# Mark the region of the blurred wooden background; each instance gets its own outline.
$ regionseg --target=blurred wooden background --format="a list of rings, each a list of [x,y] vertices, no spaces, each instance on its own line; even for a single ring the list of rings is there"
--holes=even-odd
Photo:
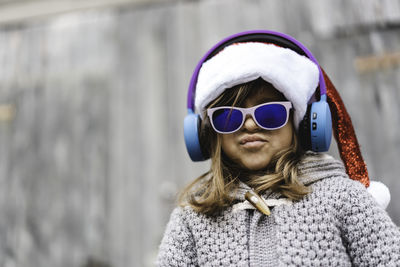
[[[203,53],[219,40],[236,32],[253,29],[271,29],[290,34],[305,44],[313,53],[330,76],[342,96],[354,123],[371,178],[382,181],[391,189],[392,199],[387,211],[396,223],[400,225],[400,133],[400,0],[341,1],[333,0],[205,0],[189,1],[179,0],[59,1],[56,7],[48,1],[2,1],[0,5],[0,68],[0,267],[95,266],[152,266],[177,190],[207,169],[208,163],[192,163],[187,156],[183,142],[182,125],[186,110],[186,93],[192,71]],[[331,154],[337,154],[333,143]]]

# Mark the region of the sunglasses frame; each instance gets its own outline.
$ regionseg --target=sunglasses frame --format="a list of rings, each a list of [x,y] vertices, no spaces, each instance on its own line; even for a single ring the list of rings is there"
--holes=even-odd
[[[207,114],[213,128],[217,133],[224,134],[230,134],[235,132],[241,129],[246,119],[247,115],[248,114],[249,114],[258,127],[259,127],[266,130],[275,130],[279,129],[283,127],[287,124],[290,115],[290,111],[293,107],[292,103],[289,101],[278,101],[274,102],[268,102],[257,105],[249,108],[245,108],[229,106],[223,106],[211,108],[207,109]],[[279,104],[285,107],[286,111],[286,121],[281,126],[273,128],[270,128],[264,127],[260,125],[255,117],[255,110],[260,107],[263,106],[271,105],[272,104]],[[215,126],[213,121],[212,116],[215,111],[219,110],[221,109],[226,109],[237,110],[241,112],[242,114],[242,121],[239,127],[233,131],[228,132],[224,132],[217,130]]]

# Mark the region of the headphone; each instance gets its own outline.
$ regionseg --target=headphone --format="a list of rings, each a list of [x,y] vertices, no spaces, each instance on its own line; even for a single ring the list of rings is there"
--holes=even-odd
[[[262,30],[256,30],[237,33],[224,39],[212,47],[201,59],[198,63],[194,71],[190,81],[187,98],[187,105],[188,113],[184,120],[184,137],[187,150],[192,161],[202,161],[208,159],[210,156],[204,153],[200,142],[200,132],[201,120],[200,115],[195,113],[194,103],[194,99],[198,75],[203,63],[231,44],[245,42],[256,42],[271,43],[284,48],[288,48],[301,55],[305,56],[312,61],[318,66],[319,74],[319,90],[320,100],[308,104],[307,111],[302,121],[300,122],[298,135],[300,143],[304,150],[311,150],[317,152],[324,152],[328,150],[331,142],[332,130],[332,122],[330,109],[327,101],[326,86],[322,70],[315,58],[306,47],[292,37],[278,32]]]

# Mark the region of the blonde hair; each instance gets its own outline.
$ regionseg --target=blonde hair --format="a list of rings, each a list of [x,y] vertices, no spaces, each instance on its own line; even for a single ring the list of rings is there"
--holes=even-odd
[[[208,117],[204,115],[200,133],[200,141],[205,153],[211,156],[211,166],[210,170],[197,178],[185,188],[179,195],[178,202],[181,206],[190,206],[196,211],[208,215],[216,214],[232,204],[234,199],[233,194],[238,188],[240,179],[246,178],[246,183],[258,193],[262,194],[269,189],[293,200],[298,200],[309,193],[309,189],[297,180],[298,172],[297,166],[304,152],[299,144],[297,136],[293,130],[292,143],[290,147],[281,151],[273,156],[266,170],[260,171],[255,173],[244,170],[231,161],[223,152],[221,146],[221,136],[216,133],[211,127]],[[270,88],[272,85],[260,79],[251,82],[239,85],[227,90],[209,105],[209,107],[224,105],[230,105],[234,106],[242,104],[250,93],[250,92],[260,88]]]

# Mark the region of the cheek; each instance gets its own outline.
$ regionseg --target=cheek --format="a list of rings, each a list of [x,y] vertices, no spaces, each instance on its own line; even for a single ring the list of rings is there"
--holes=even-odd
[[[221,146],[223,151],[228,157],[233,158],[234,158],[236,153],[237,147],[234,141],[233,135],[229,134],[227,135],[222,135],[221,138]]]
[[[274,133],[276,142],[275,144],[277,149],[280,150],[287,148],[291,146],[293,141],[293,136],[294,130],[291,124],[288,124],[282,128],[278,130]]]
[[[282,140],[282,145],[286,148],[290,146],[292,144],[293,140],[293,131],[289,130],[291,131],[285,131],[285,133],[281,136],[283,137]]]

